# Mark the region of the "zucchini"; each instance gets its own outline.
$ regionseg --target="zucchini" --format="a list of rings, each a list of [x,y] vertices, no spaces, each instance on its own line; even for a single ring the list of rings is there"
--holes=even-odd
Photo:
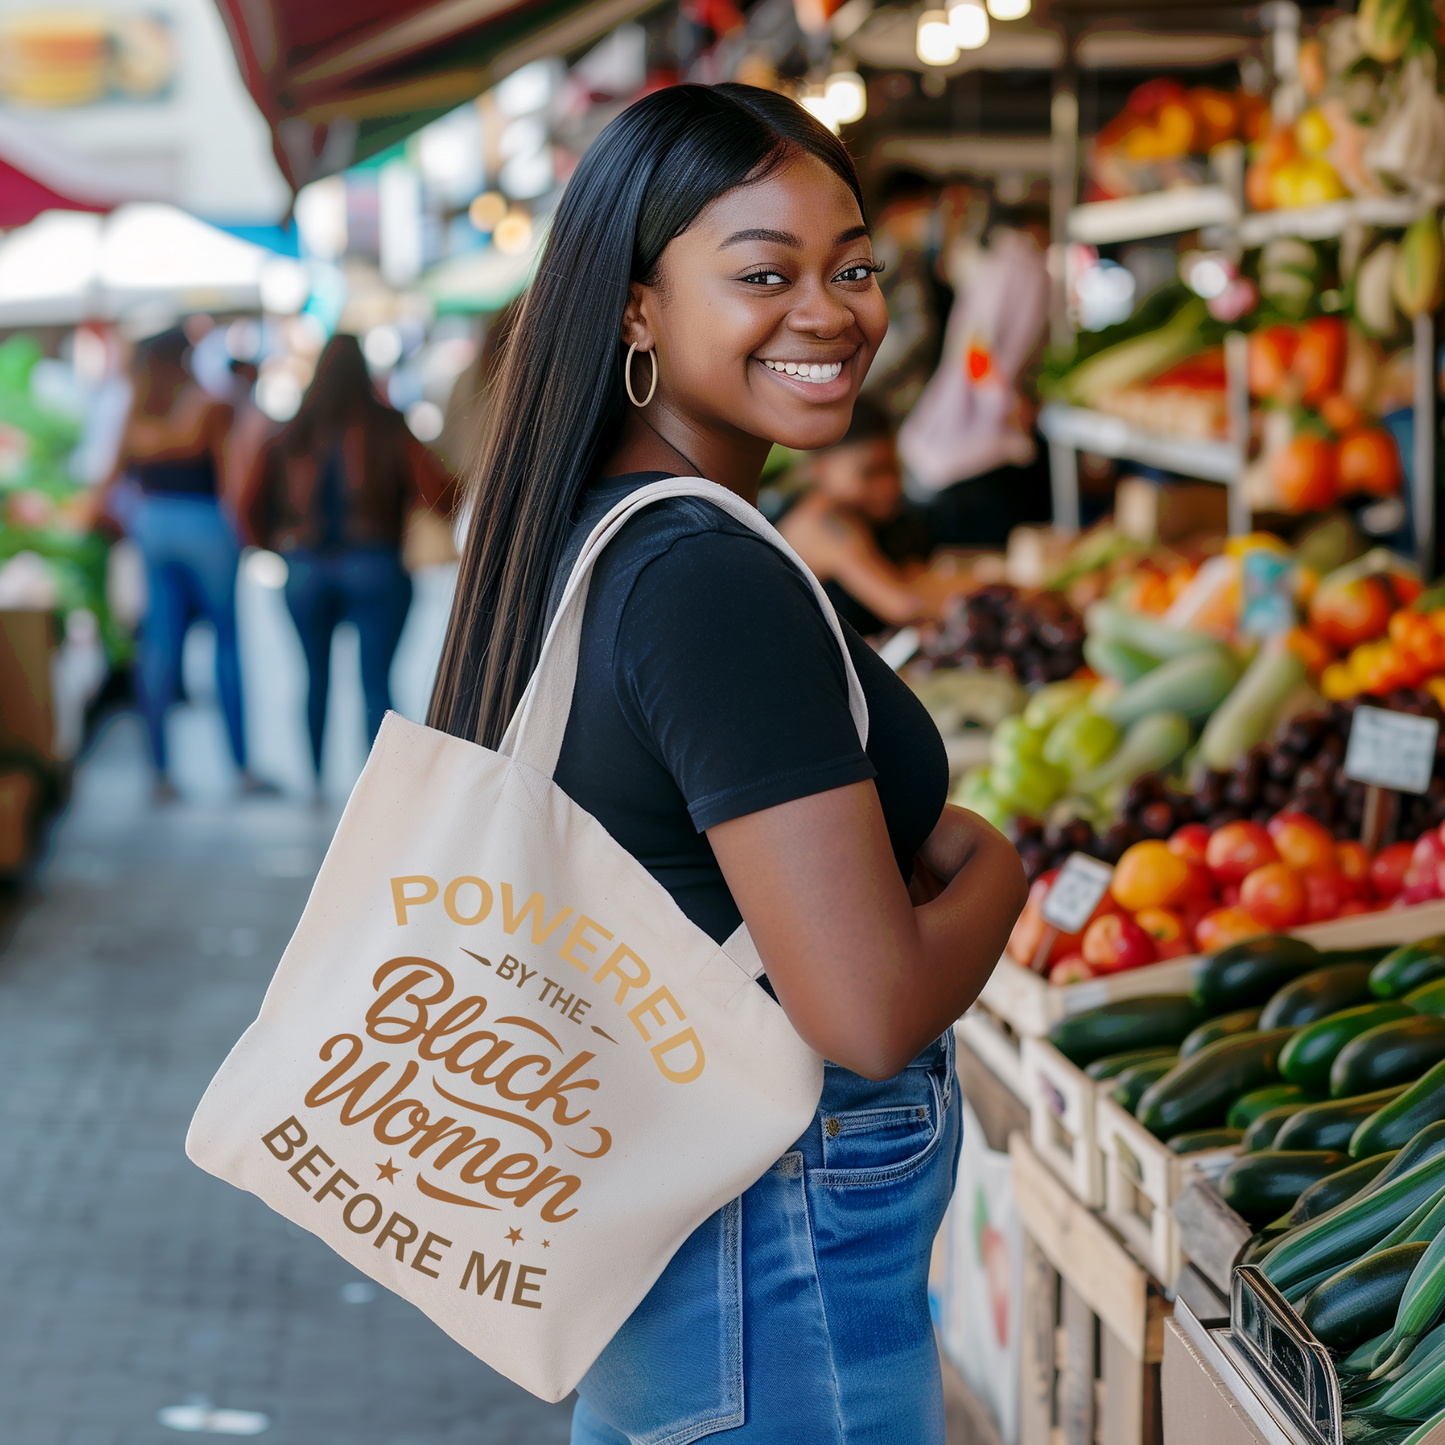
[[[1348,1349],[1388,1328],[1394,1319],[1412,1273],[1429,1246],[1423,1243],[1408,1243],[1362,1257],[1332,1275],[1307,1297],[1300,1312],[1305,1324],[1319,1341],[1332,1349]]]
[[[1101,677],[1110,678],[1124,685],[1132,683],[1159,665],[1159,660],[1127,644],[1094,636],[1087,636],[1083,644],[1083,653],[1086,663]]]
[[[1136,1109],[1146,1090],[1176,1066],[1177,1058],[1171,1055],[1148,1062],[1136,1064],[1118,1075],[1113,1081],[1110,1097],[1118,1104],[1132,1114]]]
[[[1393,1089],[1311,1105],[1297,1112],[1282,1125],[1275,1137],[1274,1148],[1283,1150],[1347,1149],[1358,1126],[1374,1112],[1390,1101],[1400,1090]]]
[[[1234,1147],[1240,1144],[1244,1136],[1239,1130],[1227,1128],[1213,1128],[1185,1132],[1175,1136],[1167,1141],[1167,1147],[1176,1154],[1182,1154]]]
[[[1302,660],[1280,637],[1266,640],[1227,696],[1223,697],[1202,731],[1197,754],[1208,768],[1227,769],[1239,764],[1253,747],[1266,741],[1267,735],[1282,705],[1304,680],[1306,670]]]
[[[1411,1169],[1445,1151],[1445,1121],[1438,1121],[1418,1130],[1396,1153],[1393,1160],[1370,1189],[1379,1188]],[[1365,1159],[1378,1152],[1371,1149],[1370,1154],[1360,1153],[1351,1156]],[[1378,1113],[1382,1114],[1396,1107],[1392,1103]],[[1407,1090],[1401,1099],[1408,1097],[1413,1090]],[[1355,1139],[1360,1139],[1358,1130]],[[1352,1150],[1356,1143],[1352,1140]]]
[[[1226,1120],[1226,1126],[1246,1131],[1259,1115],[1282,1104],[1297,1103],[1302,1107],[1307,1104],[1324,1101],[1321,1096],[1309,1092],[1296,1085],[1275,1083],[1243,1094],[1230,1106]]]
[[[1118,1000],[1059,1021],[1049,1030],[1049,1041],[1080,1068],[1110,1054],[1142,1048],[1175,1046],[1207,1017],[1204,1011],[1185,994],[1165,994]]]
[[[1445,978],[1439,978],[1421,985],[1405,995],[1404,1002],[1418,1013],[1440,1016],[1445,1016]]]
[[[1089,605],[1085,614],[1086,630],[1089,636],[1123,644],[1152,658],[1168,660],[1219,647],[1217,640],[1208,634],[1169,625],[1156,616],[1135,612],[1111,601],[1099,600]]]
[[[1193,1030],[1180,1044],[1178,1053],[1181,1060],[1190,1057],[1204,1047],[1230,1035],[1258,1030],[1262,1010],[1254,1008],[1234,1012],[1212,1019]]]
[[[1309,943],[1284,935],[1267,935],[1231,945],[1206,958],[1195,978],[1191,997],[1212,1015],[1267,1002],[1278,989],[1301,974],[1320,966],[1320,954]]]
[[[1363,1158],[1388,1148],[1401,1148],[1405,1154],[1419,1147],[1436,1152],[1445,1151],[1445,1062],[1434,1066],[1401,1094],[1361,1124],[1350,1144],[1352,1157]]]
[[[1293,1031],[1278,1030],[1230,1036],[1210,1044],[1151,1084],[1136,1107],[1136,1117],[1161,1140],[1178,1133],[1222,1124],[1233,1099],[1276,1078],[1279,1053]]]
[[[1399,998],[1426,983],[1445,976],[1445,935],[1438,935],[1393,950],[1373,968],[1370,978],[1370,990],[1379,998]]]
[[[1108,1055],[1089,1064],[1085,1071],[1090,1078],[1101,1080],[1112,1078],[1137,1064],[1147,1063],[1164,1057],[1177,1058],[1175,1049],[1163,1046],[1131,1050],[1120,1053]]]
[[[1347,1157],[1334,1151],[1284,1152],[1270,1151],[1242,1155],[1231,1164],[1222,1177],[1219,1190],[1226,1203],[1249,1222],[1257,1224],[1273,1219],[1292,1207],[1306,1188],[1340,1169]]]
[[[1321,961],[1323,965],[1357,962],[1367,963],[1372,966],[1396,950],[1399,945],[1385,944],[1358,947],[1351,949],[1334,949],[1321,951]]]
[[[1324,1095],[1328,1092],[1331,1066],[1343,1047],[1357,1036],[1380,1024],[1414,1016],[1405,1004],[1396,1002],[1374,1002],[1345,1009],[1300,1029],[1281,1055],[1280,1068],[1284,1079]]]
[[[1354,1096],[1395,1084],[1406,1085],[1417,1080],[1445,1057],[1445,1020],[1429,1015],[1412,1015],[1407,1018],[1382,1023],[1360,1034],[1345,1045],[1334,1059],[1330,1072],[1330,1093],[1332,1097]]]
[[[1422,1338],[1440,1319],[1445,1310],[1445,1227],[1445,1202],[1438,1203],[1432,1214],[1441,1216],[1433,1220],[1435,1232],[1416,1265],[1403,1291],[1390,1335],[1377,1352],[1373,1379],[1383,1375],[1409,1357]]]
[[[1285,1123],[1297,1113],[1307,1106],[1298,1102],[1278,1106],[1261,1113],[1243,1134],[1243,1151],[1247,1153],[1261,1152],[1275,1148],[1276,1137]]]
[[[1288,1289],[1333,1262],[1337,1268],[1377,1244],[1445,1186],[1445,1153],[1425,1160],[1383,1185],[1372,1187],[1294,1230],[1273,1250],[1261,1268],[1278,1289]]]
[[[1274,994],[1262,1012],[1258,1026],[1262,1029],[1281,1027],[1304,1027],[1372,998],[1369,987],[1370,964],[1353,962],[1312,970],[1288,983]]]
[[[1150,714],[1175,713],[1192,720],[1204,718],[1215,710],[1239,680],[1240,666],[1233,654],[1224,646],[1214,645],[1165,661],[1109,698],[1091,701],[1091,707],[1119,727],[1128,728]]]
[[[1397,1155],[1393,1153],[1383,1153],[1371,1158],[1359,1161],[1332,1174],[1312,1185],[1302,1193],[1287,1218],[1286,1222],[1291,1228],[1300,1225],[1353,1197],[1383,1173]]]

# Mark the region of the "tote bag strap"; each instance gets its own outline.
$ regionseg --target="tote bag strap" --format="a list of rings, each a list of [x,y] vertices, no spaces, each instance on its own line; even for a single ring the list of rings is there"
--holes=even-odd
[[[594,527],[577,558],[556,614],[549,629],[536,668],[506,730],[498,751],[551,779],[559,757],[574,692],[584,612],[593,567],[605,547],[632,516],[656,502],[675,497],[696,497],[709,501],[778,549],[806,577],[841,651],[847,682],[849,709],[863,747],[868,737],[867,704],[834,609],[816,577],[759,511],[723,487],[700,478],[677,478],[646,484],[615,505]]]

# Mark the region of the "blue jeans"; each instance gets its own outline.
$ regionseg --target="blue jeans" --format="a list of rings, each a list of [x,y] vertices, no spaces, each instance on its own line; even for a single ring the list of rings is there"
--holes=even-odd
[[[139,671],[141,699],[156,768],[164,775],[168,763],[164,725],[166,710],[179,698],[184,637],[192,620],[199,615],[210,621],[215,631],[218,693],[236,766],[245,769],[245,750],[236,623],[235,588],[239,557],[238,542],[215,500],[206,498],[158,494],[139,497],[129,518],[129,529],[144,558],[148,588],[148,608],[140,646]]]
[[[953,1189],[961,1136],[950,1032],[896,1077],[877,1084],[830,1063],[815,1123],[761,1179],[696,1230],[580,1383],[572,1425],[572,1445],[681,1445],[720,1432],[742,1445],[943,1445],[942,1384],[926,1291],[930,1251]]]
[[[314,762],[319,774],[326,712],[332,635],[339,622],[351,620],[359,632],[361,669],[369,741],[374,741],[390,703],[389,671],[405,622],[412,596],[412,584],[395,546],[377,545],[324,556],[301,549],[285,554],[288,567],[285,597],[305,653],[309,679],[307,717]]]

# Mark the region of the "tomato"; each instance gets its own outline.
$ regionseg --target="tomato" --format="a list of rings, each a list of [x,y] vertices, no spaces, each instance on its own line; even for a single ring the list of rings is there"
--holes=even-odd
[[[1335,868],[1351,885],[1355,898],[1369,900],[1373,898],[1373,889],[1371,885],[1371,857],[1367,849],[1357,841],[1345,840],[1335,844],[1334,851]]]
[[[1298,923],[1306,908],[1306,890],[1301,878],[1283,862],[1264,864],[1250,873],[1240,884],[1240,904],[1250,915],[1271,929],[1283,931]]]
[[[1166,907],[1183,896],[1191,880],[1189,864],[1162,841],[1146,840],[1133,845],[1126,850],[1117,864],[1109,890],[1120,905],[1131,913],[1147,908]]]
[[[1359,427],[1347,432],[1340,440],[1337,450],[1338,489],[1342,495],[1363,492],[1384,496],[1393,495],[1398,491],[1402,480],[1401,464],[1397,446],[1391,434],[1384,427]]]
[[[1275,816],[1267,825],[1267,829],[1281,860],[1290,868],[1298,872],[1314,869],[1333,868],[1335,843],[1332,833],[1310,815],[1286,811]]]
[[[1204,823],[1187,823],[1178,828],[1167,842],[1168,849],[1187,861],[1203,864],[1211,829]]]
[[[1274,464],[1274,482],[1282,504],[1286,510],[1297,512],[1326,509],[1335,501],[1337,490],[1337,466],[1333,445],[1322,437],[1305,434],[1297,436],[1276,456]]]
[[[1239,883],[1251,872],[1265,864],[1278,861],[1279,855],[1265,827],[1250,821],[1238,821],[1226,824],[1211,835],[1206,852],[1206,863],[1215,878],[1226,883]]]
[[[1085,961],[1098,973],[1118,972],[1153,962],[1156,956],[1153,940],[1133,919],[1120,914],[1109,914],[1090,923],[1084,934],[1082,951]]]
[[[1324,397],[1319,404],[1318,409],[1323,420],[1337,433],[1344,433],[1362,425],[1364,420],[1364,412],[1356,401],[1339,393]]]
[[[1353,893],[1350,883],[1336,871],[1331,869],[1308,872],[1303,877],[1306,905],[1302,922],[1310,923],[1324,921],[1336,917],[1345,903],[1351,900]]]
[[[1346,650],[1384,635],[1396,604],[1390,584],[1380,575],[1370,575],[1353,581],[1321,585],[1310,604],[1310,624],[1314,631],[1337,648]]]
[[[1298,341],[1297,329],[1287,325],[1279,324],[1253,333],[1248,337],[1248,383],[1251,396],[1272,399],[1280,399],[1290,387],[1290,366]]]
[[[1404,888],[1404,875],[1410,864],[1414,845],[1404,842],[1398,842],[1380,850],[1371,862],[1369,868],[1369,881],[1376,895],[1383,899],[1391,899]]]
[[[1142,910],[1135,916],[1135,921],[1153,940],[1156,957],[1160,961],[1189,954],[1193,951],[1193,946],[1180,914],[1166,909],[1154,908]]]
[[[1040,875],[1030,887],[1028,899],[1010,935],[1006,951],[1014,961],[1025,968],[1031,967],[1047,927],[1041,915],[1042,904],[1060,870],[1056,867]],[[1044,966],[1079,948],[1083,935],[1059,933],[1053,942],[1044,961]],[[1090,919],[1118,911],[1118,905],[1107,890]]]
[[[1344,321],[1336,316],[1321,316],[1308,321],[1300,328],[1299,340],[1291,361],[1291,370],[1302,386],[1302,398],[1307,405],[1315,406],[1326,396],[1338,392],[1343,376],[1347,343],[1347,333]]]
[[[1196,928],[1197,943],[1202,952],[1215,953],[1230,944],[1267,933],[1268,929],[1244,909],[1236,907],[1215,909],[1203,917]]]
[[[1192,947],[1197,947],[1196,931],[1200,920],[1208,914],[1216,910],[1220,905],[1218,899],[1206,897],[1194,897],[1186,900],[1180,907],[1178,911],[1185,934]]]
[[[1183,103],[1187,98],[1187,93],[1181,82],[1165,77],[1159,77],[1141,83],[1130,94],[1125,104],[1128,111],[1138,116],[1150,117],[1165,103]]]
[[[1086,981],[1095,977],[1094,971],[1085,960],[1082,953],[1075,952],[1067,955],[1052,966],[1049,973],[1049,983],[1060,986]]]
[[[1202,149],[1208,151],[1217,145],[1234,137],[1239,123],[1239,111],[1233,96],[1228,93],[1198,85],[1189,91],[1188,102],[1198,124]]]

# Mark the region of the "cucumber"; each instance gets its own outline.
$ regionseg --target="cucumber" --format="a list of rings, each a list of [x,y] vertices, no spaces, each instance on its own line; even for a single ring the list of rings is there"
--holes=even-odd
[[[1110,1096],[1115,1102],[1132,1114],[1146,1090],[1176,1066],[1177,1059],[1174,1055],[1148,1062],[1136,1064],[1118,1075],[1114,1080]]]
[[[1415,1016],[1407,1006],[1398,1002],[1373,1002],[1345,1009],[1300,1029],[1281,1055],[1280,1067],[1283,1078],[1304,1088],[1323,1094],[1328,1093],[1331,1067],[1340,1051],[1353,1039],[1377,1025]]]
[[[1120,727],[1129,727],[1148,715],[1160,713],[1176,713],[1187,719],[1200,719],[1208,716],[1230,692],[1240,677],[1240,666],[1233,654],[1224,647],[1216,645],[1165,661],[1111,697],[1091,704],[1101,714]]]
[[[1212,1015],[1266,1003],[1278,989],[1303,973],[1320,966],[1320,954],[1309,943],[1283,935],[1267,935],[1231,945],[1206,958],[1195,978],[1191,996]]]
[[[1437,1016],[1445,1016],[1445,978],[1439,978],[1423,984],[1405,995],[1404,1002],[1417,1012]]]
[[[1049,1041],[1080,1068],[1102,1057],[1129,1050],[1176,1045],[1208,1016],[1185,994],[1165,994],[1118,1000],[1059,1021],[1049,1030]]]
[[[1087,636],[1083,645],[1084,659],[1092,670],[1100,676],[1127,685],[1134,682],[1159,665],[1159,660],[1127,644],[1094,636]]]
[[[1131,611],[1114,602],[1099,600],[1089,606],[1085,614],[1086,630],[1089,636],[1123,644],[1150,657],[1166,660],[1219,647],[1217,640],[1208,634],[1171,626],[1157,617]]]
[[[1176,1154],[1182,1154],[1228,1148],[1239,1145],[1244,1137],[1240,1130],[1227,1128],[1212,1128],[1185,1132],[1175,1136],[1167,1141],[1167,1147]]]
[[[1192,1031],[1180,1044],[1178,1052],[1181,1060],[1190,1057],[1206,1046],[1230,1035],[1258,1030],[1262,1010],[1255,1008],[1229,1013],[1208,1021]]]
[[[1445,1153],[1427,1159],[1382,1185],[1371,1187],[1293,1231],[1272,1251],[1261,1268],[1280,1290],[1288,1289],[1333,1263],[1338,1267],[1373,1247],[1445,1187]]]
[[[1384,1106],[1360,1125],[1350,1143],[1352,1157],[1365,1158],[1384,1149],[1399,1148],[1406,1153],[1416,1149],[1445,1151],[1445,1062],[1432,1068],[1394,1100]]]
[[[1295,979],[1276,992],[1262,1011],[1258,1026],[1262,1029],[1281,1027],[1304,1027],[1371,998],[1369,986],[1370,964],[1354,962],[1315,969]]]
[[[1420,1129],[1401,1146],[1390,1164],[1370,1189],[1377,1189],[1392,1181],[1395,1177],[1440,1154],[1445,1153],[1445,1121],[1438,1121]],[[1363,1160],[1380,1151],[1371,1150],[1369,1154],[1362,1152],[1352,1156]],[[1377,1112],[1382,1114],[1396,1107],[1392,1104]],[[1413,1090],[1408,1090],[1395,1103],[1407,1097]],[[1361,1134],[1357,1131],[1352,1147]]]
[[[1347,1157],[1334,1151],[1284,1152],[1269,1151],[1242,1155],[1231,1164],[1222,1177],[1219,1190],[1225,1202],[1248,1222],[1257,1224],[1271,1220],[1292,1207],[1305,1188],[1340,1170]]]
[[[1161,1140],[1178,1133],[1222,1124],[1233,1099],[1276,1078],[1279,1053],[1293,1031],[1278,1030],[1230,1036],[1210,1044],[1151,1084],[1136,1107],[1136,1117]]]
[[[1243,1134],[1243,1150],[1246,1154],[1274,1149],[1276,1138],[1286,1121],[1307,1106],[1299,1103],[1292,1103],[1275,1107],[1260,1114]]]
[[[1304,1191],[1285,1220],[1290,1227],[1298,1226],[1353,1197],[1380,1176],[1397,1156],[1397,1152],[1387,1152],[1352,1164],[1321,1180]]]
[[[1397,1095],[1398,1088],[1312,1105],[1297,1112],[1283,1124],[1275,1137],[1274,1148],[1282,1150],[1347,1149],[1359,1124]]]
[[[1370,990],[1379,998],[1399,998],[1426,983],[1445,976],[1445,935],[1439,935],[1396,948],[1375,965],[1370,977]]]
[[[1264,1112],[1284,1104],[1297,1104],[1302,1107],[1307,1104],[1323,1102],[1322,1096],[1311,1093],[1294,1084],[1271,1084],[1241,1095],[1230,1107],[1226,1120],[1227,1126],[1247,1131],[1251,1124]]]
[[[1429,1015],[1412,1015],[1408,1018],[1382,1023],[1360,1034],[1345,1045],[1334,1059],[1330,1072],[1330,1093],[1332,1097],[1354,1096],[1396,1084],[1406,1085],[1417,1080],[1445,1057],[1445,1020]]]
[[[1168,1047],[1157,1047],[1131,1050],[1120,1053],[1108,1055],[1089,1064],[1085,1071],[1090,1078],[1101,1080],[1112,1078],[1135,1065],[1150,1062],[1162,1058],[1177,1058],[1176,1050]]]
[[[1360,1258],[1331,1276],[1308,1296],[1300,1313],[1305,1324],[1320,1342],[1332,1349],[1349,1349],[1391,1325],[1411,1274],[1428,1247],[1425,1243],[1403,1244]]]

